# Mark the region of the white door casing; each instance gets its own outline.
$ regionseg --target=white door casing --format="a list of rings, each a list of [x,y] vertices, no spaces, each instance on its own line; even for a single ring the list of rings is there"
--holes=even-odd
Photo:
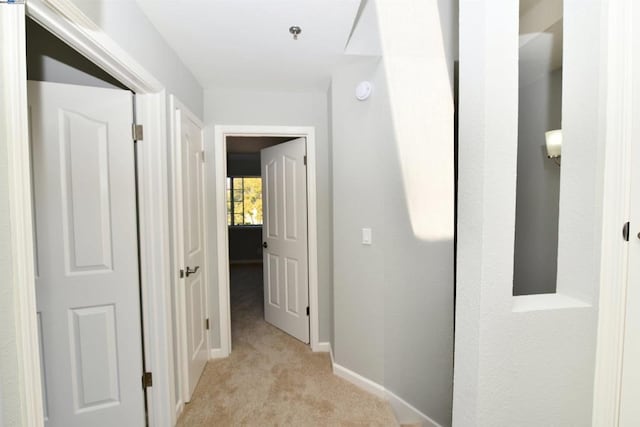
[[[181,219],[182,230],[180,234],[182,249],[182,277],[178,285],[181,322],[181,346],[183,396],[184,402],[189,402],[208,359],[207,331],[205,325],[207,314],[206,265],[206,242],[204,200],[204,171],[203,126],[196,117],[180,104],[175,110],[176,135],[179,142],[179,166]]]
[[[28,82],[31,124],[36,232],[36,289],[43,372],[45,424],[52,426],[81,426],[144,425],[144,395],[141,383],[142,369],[142,345],[140,317],[134,146],[131,131],[133,112],[132,93],[122,90],[83,87],[54,83]]]
[[[263,247],[264,300],[265,320],[305,343],[309,343],[309,320],[307,310],[309,299],[308,274],[306,166],[305,168],[306,142],[303,137],[261,150],[261,162],[263,185]]]
[[[626,290],[626,315],[624,323],[624,339],[622,361],[622,371],[620,395],[619,427],[626,427],[636,426],[640,421],[640,359],[640,171],[637,166],[640,162],[640,145],[635,141],[630,148],[630,170],[631,180],[630,185],[629,210],[630,230],[628,260],[628,274]],[[631,46],[632,65],[630,111],[630,118],[632,118],[631,137],[634,142],[640,135],[640,121],[636,119],[640,113],[640,67],[635,59],[640,59],[640,43],[637,42],[640,30],[637,25],[633,25],[633,40],[637,40]],[[632,6],[633,22],[640,17],[640,8]]]

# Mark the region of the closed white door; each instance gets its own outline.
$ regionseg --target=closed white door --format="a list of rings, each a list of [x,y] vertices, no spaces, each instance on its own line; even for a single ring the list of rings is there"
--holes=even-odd
[[[38,82],[28,82],[31,129],[36,240],[35,244],[37,308],[41,339],[45,417],[47,426],[141,426],[145,425],[144,396],[141,379],[143,373],[138,263],[134,145],[131,129],[133,114],[132,94],[127,91]]]
[[[631,193],[629,198],[630,202],[630,228],[626,314],[621,388],[620,427],[634,427],[640,425],[640,167],[640,144],[634,143],[631,152]],[[640,43],[635,42],[633,50],[633,77],[632,110],[633,117],[640,117],[640,65],[635,61],[636,57],[640,62]],[[640,138],[640,120],[635,119],[632,131],[635,140]],[[640,18],[640,7],[633,7],[634,21]],[[640,27],[634,26],[634,40],[640,40]]]
[[[182,294],[183,310],[182,356],[184,377],[183,390],[185,402],[190,401],[208,359],[206,333],[206,296],[204,212],[203,128],[199,121],[185,108],[176,108],[176,121],[180,145],[182,193],[183,253],[184,263],[181,284],[184,290]]]
[[[263,236],[264,302],[265,320],[303,342],[309,343],[308,290],[307,204],[306,172],[305,159],[307,141],[303,137],[261,150],[261,162],[263,185]]]

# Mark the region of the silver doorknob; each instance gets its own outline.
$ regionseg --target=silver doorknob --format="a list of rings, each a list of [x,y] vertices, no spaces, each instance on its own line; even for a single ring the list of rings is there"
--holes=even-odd
[[[193,270],[189,267],[187,265],[185,273],[186,277],[188,277],[192,274],[194,274],[198,271],[200,267],[198,266],[196,266]]]

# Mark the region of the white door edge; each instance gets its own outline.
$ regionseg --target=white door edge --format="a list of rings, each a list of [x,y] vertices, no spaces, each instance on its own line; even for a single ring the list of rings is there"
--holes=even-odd
[[[178,275],[179,269],[185,266],[183,222],[183,215],[181,207],[183,203],[182,178],[182,159],[180,145],[181,141],[180,136],[181,129],[180,122],[180,115],[185,114],[203,130],[203,142],[204,140],[204,126],[201,120],[193,113],[174,95],[170,95],[169,99],[171,136],[169,141],[171,148],[172,225],[174,239],[172,251],[174,256],[174,277],[171,281],[174,285],[173,296],[176,300],[176,325],[177,341],[181,347],[177,350],[179,371],[175,373],[178,378],[181,393],[173,403],[177,405],[183,404],[189,400],[190,394],[186,378],[188,378],[188,366],[185,356],[187,350],[185,298],[184,288],[181,286],[182,282]],[[209,296],[209,273],[210,269],[209,262],[205,261],[203,268],[205,287],[205,307],[206,317],[210,319]],[[207,259],[208,249],[207,239],[208,229],[206,218],[206,202],[203,206],[204,224],[204,245],[205,259]],[[203,190],[206,196],[207,184],[206,179],[207,161],[205,153],[205,159],[203,166]],[[210,340],[210,333],[206,333],[206,343],[207,355],[211,352]]]
[[[270,136],[305,137],[307,142],[307,198],[308,232],[309,298],[310,314],[309,318],[310,330],[310,346],[312,351],[321,351],[319,347],[318,282],[317,196],[316,189],[316,154],[315,127],[299,126],[270,126],[216,125],[214,129],[215,184],[216,228],[216,240],[218,257],[217,261],[219,302],[220,323],[220,352],[223,357],[229,356],[232,347],[230,313],[230,297],[228,239],[228,228],[226,222],[226,195],[225,186],[227,173],[226,168],[226,136]]]
[[[3,56],[3,69],[0,75],[0,90],[3,94],[0,104],[0,137],[6,144],[8,166],[6,171],[8,178],[9,216],[11,227],[11,241],[7,246],[11,252],[10,276],[2,279],[9,281],[3,286],[10,286],[14,296],[13,301],[14,324],[6,326],[15,328],[16,346],[16,354],[18,362],[17,383],[19,393],[16,397],[20,403],[21,411],[19,420],[26,425],[43,425],[44,421],[36,308],[33,242],[32,195],[28,133],[26,60],[25,6],[18,4],[0,4],[0,50]]]
[[[606,2],[603,8],[606,24],[605,46],[609,54],[608,72],[601,82],[607,94],[607,121],[603,196],[600,291],[593,402],[592,426],[599,427],[618,425],[620,410],[620,391],[622,380],[622,368],[624,337],[624,326],[626,314],[627,268],[628,247],[621,239],[622,220],[629,217],[629,197],[631,177],[630,156],[632,144],[633,117],[625,112],[631,111],[630,98],[632,79],[633,45],[633,16],[631,12],[635,0],[622,0],[618,2]]]

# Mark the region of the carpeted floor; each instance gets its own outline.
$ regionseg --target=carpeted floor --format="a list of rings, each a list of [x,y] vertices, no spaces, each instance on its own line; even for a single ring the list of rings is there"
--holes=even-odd
[[[329,355],[325,353],[312,353],[309,347],[265,322],[263,312],[262,265],[231,266],[231,290],[233,350],[229,358],[209,362],[197,387],[191,403],[187,405],[177,425],[182,427],[211,426],[397,426],[391,409],[386,402],[333,375]]]

